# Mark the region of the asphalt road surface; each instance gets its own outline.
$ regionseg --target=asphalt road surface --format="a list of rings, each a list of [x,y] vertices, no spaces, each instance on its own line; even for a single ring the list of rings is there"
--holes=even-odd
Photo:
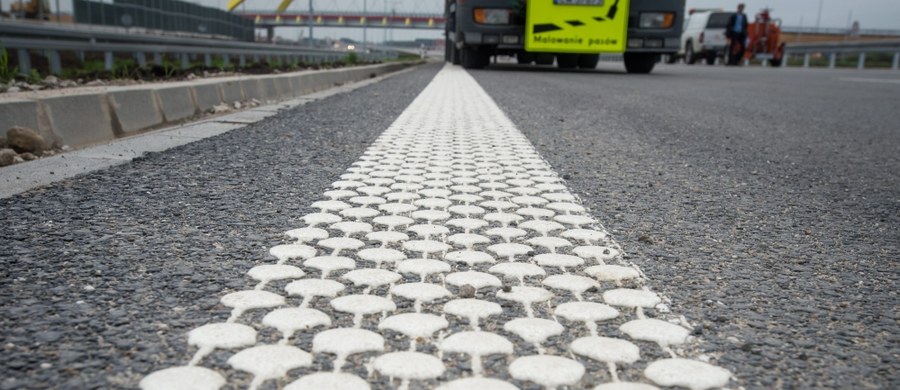
[[[665,309],[647,309],[651,316],[685,316],[692,333],[690,347],[678,352],[726,369],[734,375],[730,388],[898,388],[897,260],[900,256],[900,115],[900,76],[879,72],[663,66],[650,76],[632,76],[605,65],[595,72],[561,72],[505,66],[470,73],[600,223],[625,253],[617,259],[642,269],[644,285],[666,299]],[[206,324],[226,321],[233,313],[219,299],[228,293],[252,289],[256,282],[245,274],[255,266],[274,263],[268,248],[291,242],[283,232],[305,226],[302,217],[321,210],[312,206],[364,153],[438,73],[441,66],[429,65],[353,92],[304,105],[244,128],[0,201],[0,339],[5,357],[0,362],[0,388],[81,388],[134,387],[152,372],[186,364],[198,349],[187,342],[187,333]],[[247,385],[253,377],[229,368],[230,349],[214,349],[203,362],[226,373],[232,387]],[[483,358],[485,371],[522,387],[534,387],[496,359]],[[474,371],[466,358],[449,353],[453,366],[440,378],[457,379]],[[366,376],[365,360],[379,355],[368,351],[358,360],[349,357],[347,371]],[[406,350],[408,339],[398,333],[388,333],[388,350]],[[312,332],[297,332],[296,344],[308,352],[315,343]],[[272,328],[259,330],[258,340],[275,343],[283,336]],[[653,360],[667,357],[641,340],[641,353]],[[620,367],[621,379],[647,382],[639,374]],[[330,370],[332,362],[318,354],[312,366]],[[246,320],[258,324],[265,312],[250,310]],[[384,375],[369,378],[373,387],[388,386]],[[488,284],[474,296],[501,294]],[[287,380],[263,382],[262,389],[286,385]],[[315,307],[336,320],[326,301]],[[288,281],[277,281],[271,291],[283,291]],[[535,351],[516,343],[516,355]],[[449,333],[462,331],[454,316]],[[521,306],[502,306],[522,317]],[[419,352],[436,352],[426,340]],[[537,314],[546,318],[546,308],[536,303]],[[480,112],[468,125],[491,116]],[[415,142],[442,142],[439,135]],[[368,316],[364,328],[378,327]],[[438,383],[423,379],[412,387]],[[453,296],[463,292],[447,283]],[[375,371],[392,371],[375,362]],[[572,387],[597,384],[583,380]],[[562,347],[545,345],[551,353]],[[401,310],[412,311],[410,300]],[[303,375],[316,370],[298,368]]]

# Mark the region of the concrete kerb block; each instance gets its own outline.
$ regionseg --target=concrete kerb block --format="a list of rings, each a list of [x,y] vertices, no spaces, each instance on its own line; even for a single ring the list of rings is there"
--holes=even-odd
[[[236,102],[241,102],[250,98],[246,98],[242,88],[241,82],[234,80],[236,81],[225,81],[220,83],[222,94],[222,98],[225,103],[230,105]]]
[[[295,88],[293,81],[293,77],[289,75],[281,75],[272,78],[274,84],[278,91],[281,100],[291,99],[297,96],[298,88]]]
[[[111,108],[111,117],[113,120],[113,128],[116,132],[118,136],[123,136],[156,126],[164,123],[164,118],[158,104],[153,89],[139,89],[112,91],[107,93],[107,97]]]
[[[54,132],[65,145],[82,146],[110,140],[115,138],[108,104],[105,93],[92,93],[94,94],[72,95],[55,97],[43,99],[50,125]]]
[[[187,86],[178,86],[176,87],[168,87],[158,88],[154,90],[156,94],[165,122],[172,122],[191,117],[199,113],[193,94],[191,87]]]
[[[255,78],[246,78],[239,81],[242,89],[244,98],[247,100],[256,99],[261,101],[265,100],[261,91],[259,80]]]
[[[313,92],[312,84],[310,78],[307,73],[302,73],[292,76],[292,83],[294,90],[296,96],[301,96]]]
[[[193,93],[195,100],[197,110],[204,113],[213,107],[222,103],[222,99],[221,90],[218,83],[206,83],[204,84],[199,84],[192,86]]]
[[[258,79],[258,86],[260,93],[262,96],[262,101],[276,100],[280,100],[281,95],[273,77],[263,77]]]
[[[8,129],[14,126],[23,126],[37,131],[45,140],[45,148],[49,149],[60,145],[60,139],[53,133],[47,116],[43,107],[38,101],[14,99],[0,102],[0,145],[6,145],[6,133]]]

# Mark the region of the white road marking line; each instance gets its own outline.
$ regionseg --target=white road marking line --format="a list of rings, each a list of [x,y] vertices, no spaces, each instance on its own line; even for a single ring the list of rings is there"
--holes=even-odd
[[[480,385],[511,389],[528,381],[549,387],[605,382],[638,389],[675,384],[699,390],[727,385],[730,372],[700,361],[678,358],[672,347],[690,342],[689,332],[656,295],[644,286],[641,271],[623,260],[621,249],[568,191],[550,167],[483,90],[464,70],[447,66],[391,126],[313,207],[321,211],[300,218],[307,225],[284,233],[297,243],[272,247],[275,265],[252,268],[247,290],[226,295],[221,302],[234,309],[228,323],[207,325],[191,331],[191,344],[200,348],[188,367],[162,369],[140,382],[144,390],[169,388],[174,380],[212,388],[222,386],[224,375],[194,366],[215,348],[231,351],[230,366],[253,375],[252,388],[274,378],[292,389],[346,384],[365,389],[363,381],[380,374],[401,389],[411,386],[454,388]],[[631,365],[642,360],[641,348],[657,348],[673,358],[641,363],[649,368],[641,375]],[[302,371],[306,375],[290,375],[291,368],[307,367],[317,357],[332,361],[331,373]],[[274,327],[282,334],[278,344],[259,344],[255,332]],[[250,310],[269,310],[261,323],[241,324]],[[310,353],[291,344],[302,336],[314,336]],[[287,307],[286,294],[303,296],[299,308]],[[620,333],[610,335],[598,323],[622,324]],[[645,378],[635,383],[620,382],[619,376],[627,371],[627,378]],[[276,280],[293,280],[280,292],[274,286]],[[350,355],[370,354],[362,364]],[[361,379],[349,373],[363,370],[369,377]],[[471,370],[459,370],[460,362],[469,362]]]
[[[868,78],[848,77],[838,79],[841,81],[850,82],[875,83],[880,84],[900,84],[900,79],[875,78]]]

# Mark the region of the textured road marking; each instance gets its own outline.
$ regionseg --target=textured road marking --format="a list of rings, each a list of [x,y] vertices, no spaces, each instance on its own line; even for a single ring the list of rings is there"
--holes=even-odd
[[[728,371],[698,360],[681,358],[685,346],[693,341],[683,319],[669,315],[662,298],[647,288],[640,270],[623,260],[620,248],[578,202],[544,160],[471,77],[459,68],[446,67],[382,136],[311,207],[318,211],[298,218],[304,224],[284,233],[293,242],[271,248],[272,263],[250,269],[247,290],[226,294],[221,302],[234,310],[226,323],[205,325],[191,332],[189,343],[199,349],[186,366],[161,370],[146,377],[140,384],[144,389],[164,389],[178,381],[216,389],[226,380],[236,386],[256,387],[272,380],[289,389],[350,387],[355,388],[527,388],[556,386],[645,389],[673,385],[702,389],[725,386],[731,377]]]

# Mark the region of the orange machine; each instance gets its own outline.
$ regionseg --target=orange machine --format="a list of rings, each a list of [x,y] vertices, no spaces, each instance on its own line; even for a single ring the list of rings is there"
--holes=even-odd
[[[745,53],[745,59],[750,60],[755,59],[769,62],[771,66],[780,66],[783,59],[784,51],[784,44],[781,40],[781,19],[772,19],[770,15],[770,9],[766,8],[756,15],[754,22],[749,24],[748,29],[748,40]]]

